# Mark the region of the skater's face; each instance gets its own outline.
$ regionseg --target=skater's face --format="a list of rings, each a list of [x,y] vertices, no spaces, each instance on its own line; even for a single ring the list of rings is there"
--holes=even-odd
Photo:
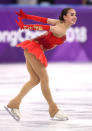
[[[67,13],[64,17],[65,22],[69,23],[71,25],[75,24],[77,20],[76,11],[74,9],[70,9],[70,11],[69,9]]]

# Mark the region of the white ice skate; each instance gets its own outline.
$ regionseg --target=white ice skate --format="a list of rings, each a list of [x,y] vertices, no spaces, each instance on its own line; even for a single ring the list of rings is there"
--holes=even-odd
[[[19,109],[11,108],[6,107],[8,106],[4,106],[4,107],[9,114],[17,121],[19,121],[21,117],[21,115]]]
[[[52,119],[53,120],[63,121],[67,121],[69,118],[68,117],[63,111],[59,110],[54,116]]]

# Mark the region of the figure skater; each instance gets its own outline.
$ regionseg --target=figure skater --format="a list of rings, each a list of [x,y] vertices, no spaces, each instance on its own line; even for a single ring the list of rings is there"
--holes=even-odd
[[[68,116],[63,112],[65,111],[60,110],[52,98],[49,86],[49,80],[48,75],[46,69],[47,64],[47,60],[45,56],[44,51],[46,51],[55,47],[58,45],[63,44],[66,39],[66,32],[68,28],[76,23],[77,18],[75,9],[71,8],[66,8],[64,9],[63,9],[60,16],[59,15],[59,19],[53,19],[47,18],[31,15],[25,14],[22,10],[22,9],[18,12],[20,13],[16,12],[16,13],[18,16],[19,21],[20,22],[16,21],[19,27],[22,29],[41,30],[39,31],[43,30],[47,31],[45,34],[35,38],[31,40],[26,40],[18,44],[17,47],[20,47],[24,49],[24,53],[26,61],[27,68],[30,75],[30,78],[28,82],[24,84],[24,85],[19,94],[10,101],[9,102],[5,108],[16,120],[20,120],[21,116],[19,108],[21,102],[25,95],[34,87],[38,84],[40,83],[43,96],[44,96],[48,104],[49,108],[49,113],[51,118],[54,119],[63,121],[68,120]],[[45,24],[51,24],[49,25],[33,24],[29,25],[25,25],[22,20],[23,19],[30,19],[35,21],[42,22]]]

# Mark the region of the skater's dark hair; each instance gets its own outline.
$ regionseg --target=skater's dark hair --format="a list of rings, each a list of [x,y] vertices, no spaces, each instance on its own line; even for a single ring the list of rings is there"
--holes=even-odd
[[[60,16],[59,17],[60,20],[63,21],[64,21],[64,17],[62,16],[66,16],[69,10],[74,9],[72,8],[64,8],[62,11]]]

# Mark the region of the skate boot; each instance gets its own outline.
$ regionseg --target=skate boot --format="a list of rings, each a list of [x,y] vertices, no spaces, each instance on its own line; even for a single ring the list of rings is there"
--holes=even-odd
[[[68,117],[64,112],[64,111],[59,110],[54,116],[53,118],[52,116],[52,120],[65,121],[67,121],[69,118]]]
[[[5,110],[17,121],[19,121],[21,117],[21,115],[19,109],[14,108],[10,108],[6,106],[4,106]]]

